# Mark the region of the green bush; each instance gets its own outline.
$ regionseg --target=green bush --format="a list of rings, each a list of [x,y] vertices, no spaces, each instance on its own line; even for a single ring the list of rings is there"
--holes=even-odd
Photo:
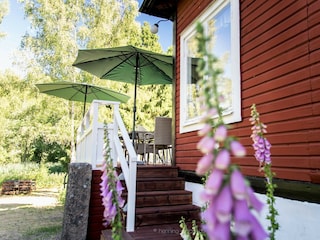
[[[36,181],[36,188],[51,188],[55,187],[59,188],[63,186],[64,181],[65,173],[51,173],[46,165],[33,163],[22,163],[18,164],[8,164],[0,166],[0,184],[2,185],[3,182],[9,180],[32,180]]]

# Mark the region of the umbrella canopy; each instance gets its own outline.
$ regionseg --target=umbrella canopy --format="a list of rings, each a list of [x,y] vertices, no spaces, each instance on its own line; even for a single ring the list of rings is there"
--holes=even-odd
[[[77,58],[72,65],[86,71],[102,79],[106,79],[134,84],[134,96],[133,119],[133,138],[135,131],[136,105],[137,85],[164,84],[172,84],[173,68],[173,56],[165,55],[137,48],[131,45],[127,46],[111,48],[97,49],[79,50]]]
[[[48,83],[36,84],[36,87],[41,91],[39,92],[44,93],[58,97],[73,101],[77,101],[84,102],[84,115],[85,113],[85,107],[86,103],[91,102],[94,100],[102,100],[115,101],[123,103],[128,102],[129,96],[116,92],[112,90],[92,85],[84,83],[78,83],[72,82],[62,81],[60,82]]]

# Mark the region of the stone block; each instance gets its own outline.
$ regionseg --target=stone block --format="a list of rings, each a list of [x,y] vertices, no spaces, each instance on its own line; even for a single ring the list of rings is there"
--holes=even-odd
[[[86,240],[88,221],[89,207],[91,191],[92,169],[91,164],[87,163],[71,163],[69,166],[69,172],[66,197],[64,213],[62,230],[61,239],[66,240]]]

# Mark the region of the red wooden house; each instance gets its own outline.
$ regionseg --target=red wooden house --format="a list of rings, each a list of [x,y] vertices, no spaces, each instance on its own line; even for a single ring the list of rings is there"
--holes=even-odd
[[[197,103],[197,86],[194,80],[193,59],[197,57],[194,41],[196,22],[201,22],[207,34],[214,37],[213,54],[224,59],[224,74],[221,89],[227,97],[225,120],[231,127],[230,134],[237,136],[247,149],[247,157],[232,160],[240,165],[243,173],[247,175],[256,191],[264,193],[264,179],[258,171],[258,162],[254,159],[252,147],[250,117],[250,105],[256,104],[262,120],[269,128],[266,136],[271,143],[272,165],[278,187],[275,194],[284,200],[284,206],[294,200],[300,200],[293,206],[298,212],[303,201],[310,202],[319,215],[320,191],[320,31],[320,1],[314,0],[282,1],[220,0],[175,0],[145,0],[140,8],[141,12],[173,21],[173,40],[175,64],[174,105],[174,164],[179,168],[180,176],[184,176],[187,182],[199,182],[199,178],[193,173],[202,154],[195,148],[199,138],[196,131],[200,128],[199,119],[199,107]],[[301,235],[303,239],[312,239],[315,235],[304,235],[297,229],[296,236]],[[312,221],[299,214],[298,219],[312,225]],[[279,205],[281,215],[287,215],[286,210]],[[297,217],[289,214],[289,218]]]
[[[179,177],[186,181],[186,189],[194,192],[193,198],[201,187],[201,180],[195,173],[196,165],[202,154],[195,148],[198,141],[197,131],[200,127],[197,85],[194,64],[197,54],[195,47],[195,22],[200,21],[205,28],[207,34],[211,34],[215,38],[213,54],[223,59],[224,73],[220,88],[226,95],[225,120],[231,127],[229,134],[237,136],[247,149],[247,157],[232,160],[239,164],[243,173],[248,177],[254,189],[261,193],[265,193],[264,178],[258,170],[258,163],[253,156],[254,152],[252,148],[250,117],[250,106],[255,103],[263,121],[269,128],[266,136],[271,143],[272,169],[276,174],[275,182],[278,186],[275,193],[279,197],[278,201],[280,229],[279,239],[320,239],[320,234],[316,229],[320,212],[320,37],[320,0],[272,1],[253,0],[144,0],[140,8],[141,12],[173,21],[174,73],[173,97],[174,101],[173,132],[173,164],[179,171]],[[143,232],[145,239],[155,239],[155,232]],[[157,233],[169,229],[157,227]],[[94,171],[98,180],[101,173]],[[144,197],[140,204],[147,204]],[[149,207],[143,206],[144,212]],[[192,201],[197,204],[197,198]],[[97,229],[98,236],[101,229]]]
[[[226,1],[218,0],[214,1],[206,0],[201,1],[183,0],[173,1],[145,0],[140,8],[141,12],[174,21],[173,42],[176,62],[175,67],[174,112],[175,138],[174,152],[175,165],[179,167],[182,172],[194,171],[201,154],[196,148],[196,144],[199,140],[196,130],[200,128],[196,103],[197,99],[188,92],[192,85],[192,65],[188,59],[195,57],[192,43],[195,30],[195,22],[200,21],[210,32],[212,22],[216,21],[216,44],[218,49],[212,51],[218,55],[224,50],[229,54],[225,69],[231,87],[226,87],[226,91],[230,94],[230,110],[226,112],[225,119],[231,126],[230,134],[238,136],[247,149],[247,157],[237,161],[246,175],[257,177],[261,176],[257,171],[257,163],[253,157],[253,150],[251,146],[250,106],[255,102],[263,122],[268,125],[268,132],[267,137],[272,145],[272,158],[273,168],[279,180],[286,180],[285,184],[291,191],[295,189],[301,192],[307,192],[320,181],[320,2],[315,0],[283,1],[252,1],[246,0],[238,1],[232,0]],[[308,200],[319,200],[319,194],[317,196]]]

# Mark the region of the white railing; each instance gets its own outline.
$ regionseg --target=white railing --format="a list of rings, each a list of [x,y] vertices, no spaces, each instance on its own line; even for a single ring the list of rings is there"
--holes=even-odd
[[[76,157],[75,162],[87,162],[92,164],[92,170],[101,169],[103,161],[104,129],[106,126],[108,129],[108,136],[110,140],[111,154],[114,166],[121,165],[122,170],[127,188],[128,193],[127,202],[127,217],[126,228],[127,232],[133,232],[135,223],[135,213],[136,189],[137,154],[134,149],[128,133],[121,117],[119,110],[119,102],[94,100],[91,105],[90,109],[86,113],[77,131],[77,138]],[[99,122],[99,107],[109,106],[113,107],[113,122],[105,124]],[[129,162],[125,157],[123,147],[124,144],[129,156]],[[123,140],[123,145],[120,141],[119,135],[121,135]]]

